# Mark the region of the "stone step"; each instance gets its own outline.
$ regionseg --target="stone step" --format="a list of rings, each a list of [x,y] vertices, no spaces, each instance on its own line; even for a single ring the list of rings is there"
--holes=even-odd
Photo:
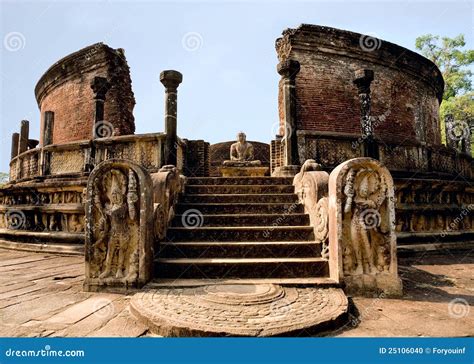
[[[172,227],[167,230],[167,239],[169,242],[186,241],[214,241],[219,242],[242,241],[252,242],[269,241],[314,241],[314,229],[310,226],[289,226],[247,227],[198,227],[194,228],[184,227]]]
[[[329,273],[329,268],[328,261],[321,258],[247,258],[241,259],[229,258],[217,259],[213,258],[207,259],[187,259],[189,258],[175,259],[160,258],[155,261],[154,269],[156,278],[171,278],[180,279],[191,278],[196,279],[200,278],[211,279],[217,278],[221,279],[240,278],[272,278],[327,277]]]
[[[297,213],[293,214],[231,214],[225,214],[203,215],[200,221],[202,222],[201,226],[292,226],[296,225],[301,226],[308,226],[310,222],[309,215],[302,213]],[[182,227],[186,225],[192,224],[191,215],[176,215],[174,219],[171,222],[171,226],[178,227]]]
[[[321,257],[321,244],[314,242],[227,242],[223,243],[209,242],[196,242],[191,242],[160,243],[158,255],[161,258],[247,258],[306,257]]]
[[[291,285],[309,285],[321,287],[341,287],[341,284],[330,278],[326,277],[312,277],[308,278],[303,277],[299,278],[241,278],[221,279],[217,278],[213,279],[197,279],[189,278],[185,279],[155,278],[144,287],[145,290],[163,287],[169,288],[170,287],[192,287],[208,285],[220,285],[224,284],[228,285],[243,284],[268,284]]]
[[[276,194],[285,193],[289,194],[294,193],[294,186],[292,185],[232,185],[199,185],[187,184],[185,187],[185,195],[192,194]]]
[[[176,210],[177,214],[185,214],[187,210],[189,215],[189,210],[198,210],[202,215],[213,214],[282,214],[283,217],[287,214],[299,213],[303,213],[304,209],[303,205],[294,203],[292,204],[286,203],[214,203],[210,204],[190,203],[178,203]]]
[[[190,177],[186,179],[188,184],[197,185],[290,185],[294,182],[292,177]]]
[[[293,203],[298,202],[298,195],[291,193],[282,193],[280,194],[191,194],[185,195],[181,198],[181,202],[188,203],[229,203],[238,202],[242,203],[246,202],[255,203]]]

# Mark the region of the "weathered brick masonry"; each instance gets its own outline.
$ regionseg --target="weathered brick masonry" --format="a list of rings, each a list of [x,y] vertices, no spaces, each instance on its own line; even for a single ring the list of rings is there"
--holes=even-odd
[[[54,111],[54,123],[52,144],[58,144],[92,138],[94,118],[94,95],[90,85],[94,77],[99,76],[107,78],[111,84],[111,88],[107,94],[104,119],[114,126],[114,136],[132,134],[135,130],[133,111],[135,103],[128,66],[122,49],[115,50],[102,43],[97,43],[69,55],[57,62],[46,71],[39,81],[35,89],[35,94],[41,113],[41,127],[40,142],[43,146],[44,133],[45,111]]]
[[[289,29],[283,32],[283,36],[275,42],[279,60],[291,59],[300,62],[301,69],[296,78],[297,128],[301,130],[307,130],[336,133],[345,133],[360,136],[359,102],[356,89],[353,82],[355,70],[366,68],[374,70],[375,78],[371,86],[372,94],[372,114],[375,118],[375,137],[386,143],[428,144],[439,145],[440,141],[438,109],[443,90],[443,80],[437,67],[427,59],[415,53],[391,43],[351,32],[325,27],[309,25],[302,25],[296,29]],[[280,98],[279,102],[280,120],[284,119],[282,113],[281,85],[280,81]]]

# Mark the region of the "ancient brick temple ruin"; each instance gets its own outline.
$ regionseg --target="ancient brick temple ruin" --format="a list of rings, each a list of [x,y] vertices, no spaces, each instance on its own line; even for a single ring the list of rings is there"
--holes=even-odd
[[[426,58],[392,43],[346,31],[313,25],[285,30],[276,43],[278,61],[280,130],[273,141],[251,141],[253,156],[262,172],[268,170],[267,177],[221,177],[221,166],[228,157],[231,140],[211,145],[207,141],[183,139],[176,134],[178,91],[183,76],[175,70],[163,71],[159,78],[165,89],[165,113],[164,132],[135,135],[134,96],[124,51],[98,43],[67,56],[49,68],[34,88],[42,119],[39,141],[29,137],[29,121],[21,120],[20,133],[13,133],[9,182],[0,189],[0,246],[20,250],[85,254],[85,290],[126,292],[152,284],[152,289],[167,289],[167,295],[147,296],[148,290],[133,297],[130,310],[139,318],[153,323],[153,330],[164,335],[212,334],[275,335],[342,322],[348,308],[345,293],[400,295],[402,288],[397,272],[397,254],[426,250],[472,248],[474,199],[472,159],[469,148],[445,147],[441,142],[439,111],[444,85],[440,70]],[[244,300],[247,313],[258,315],[266,310],[253,308],[268,303],[298,305],[304,297],[310,317],[291,316],[277,328],[231,326],[215,330],[198,321],[200,316],[191,314],[186,326],[170,307],[187,295],[232,308]],[[261,283],[253,291],[238,284]],[[197,287],[178,293],[169,287]],[[211,305],[201,315],[214,315]],[[208,305],[195,302],[197,311]]]

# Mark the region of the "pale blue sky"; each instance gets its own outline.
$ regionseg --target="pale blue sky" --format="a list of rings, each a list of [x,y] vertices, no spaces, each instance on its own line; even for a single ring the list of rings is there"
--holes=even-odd
[[[132,85],[136,100],[135,115],[137,133],[163,131],[164,88],[159,81],[159,72],[165,69],[176,69],[184,74],[183,82],[179,89],[178,133],[180,137],[191,139],[204,139],[212,143],[233,139],[239,129],[246,131],[249,139],[269,142],[275,132],[274,124],[277,120],[277,85],[279,77],[275,69],[277,63],[274,42],[285,28],[296,27],[301,23],[324,25],[374,35],[413,50],[416,36],[428,33],[452,36],[464,32],[469,47],[473,48],[473,4],[469,1],[432,2],[426,1],[332,1],[259,1],[193,1],[164,2],[160,1],[1,1],[1,48],[0,171],[8,171],[11,133],[19,130],[19,121],[25,118],[30,120],[30,137],[39,138],[39,112],[34,96],[34,85],[48,67],[63,56],[101,40],[114,48],[124,48],[131,71]],[[198,49],[190,50],[183,46],[183,39],[187,33],[197,33],[199,44]],[[6,37],[13,32],[21,33],[19,50],[7,50]]]

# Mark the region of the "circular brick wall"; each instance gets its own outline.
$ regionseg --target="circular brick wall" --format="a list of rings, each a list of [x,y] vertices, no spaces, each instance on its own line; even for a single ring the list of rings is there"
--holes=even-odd
[[[102,43],[97,43],[69,55],[60,60],[48,69],[36,85],[35,94],[41,114],[40,142],[43,146],[44,134],[45,111],[54,111],[54,123],[52,139],[53,145],[92,138],[95,107],[94,93],[91,88],[91,82],[96,76],[105,77],[111,83],[111,87],[106,96],[104,116],[104,120],[113,124],[113,135],[122,135],[133,134],[135,130],[133,111],[135,103],[128,66],[122,49],[115,50]]]
[[[299,61],[301,69],[296,78],[297,128],[301,130],[344,134],[360,136],[360,113],[357,89],[353,83],[355,71],[359,69],[370,69],[374,71],[375,77],[371,85],[372,95],[372,115],[374,119],[376,137],[386,143],[421,145],[441,145],[438,111],[444,85],[440,71],[432,62],[416,53],[391,43],[359,34],[332,28],[312,25],[302,25],[296,29],[289,29],[283,32],[283,36],[276,41],[276,48],[280,61],[290,59]],[[281,87],[280,83],[279,111],[281,120],[283,111]]]
[[[237,141],[228,141],[210,145],[210,176],[220,176],[219,172],[219,168],[222,164],[224,160],[230,160],[230,146]],[[248,141],[253,145],[254,149],[254,155],[256,160],[260,160],[263,166],[269,167],[270,163],[270,148],[269,144],[252,141]]]

